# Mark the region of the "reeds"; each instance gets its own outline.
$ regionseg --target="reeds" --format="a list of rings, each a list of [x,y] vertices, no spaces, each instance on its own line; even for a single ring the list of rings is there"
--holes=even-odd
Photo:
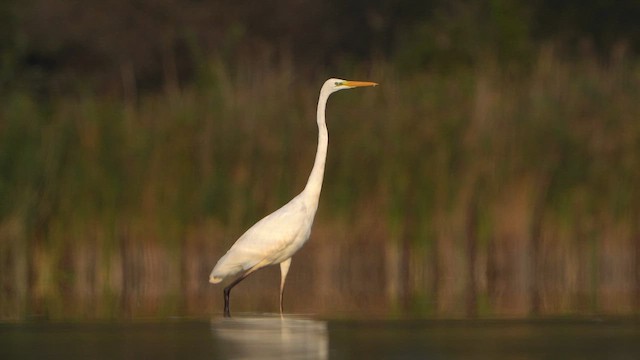
[[[515,316],[595,313],[636,314],[640,307],[640,95],[640,64],[622,56],[602,65],[589,58],[563,62],[550,51],[542,50],[528,73],[504,71],[495,64],[443,74],[429,71],[399,77],[388,64],[375,66],[367,78],[382,83],[382,87],[336,94],[329,102],[328,117],[330,144],[324,188],[311,241],[294,259],[284,307],[293,312],[439,316]],[[126,316],[205,315],[221,310],[221,288],[207,284],[208,273],[219,257],[249,225],[286,202],[304,187],[316,147],[315,102],[322,79],[296,79],[291,68],[245,68],[230,72],[216,62],[206,69],[198,85],[160,95],[138,96],[136,104],[88,94],[39,102],[30,94],[14,93],[3,98],[0,116],[0,219],[0,317],[104,318]],[[235,310],[277,310],[278,271],[264,271],[254,275],[234,291]]]

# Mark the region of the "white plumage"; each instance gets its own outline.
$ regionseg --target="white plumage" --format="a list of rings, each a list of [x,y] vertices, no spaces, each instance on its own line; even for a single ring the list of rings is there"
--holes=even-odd
[[[292,255],[296,253],[304,244],[308,240],[318,204],[323,178],[327,151],[328,139],[325,117],[326,102],[331,94],[339,90],[365,86],[377,86],[372,82],[350,81],[332,78],[326,81],[321,89],[317,108],[318,144],[314,165],[305,188],[302,192],[282,207],[264,218],[248,229],[220,259],[211,272],[209,281],[214,284],[222,281],[226,278],[240,273],[241,275],[224,289],[225,306],[224,310],[225,316],[230,316],[229,307],[229,298],[231,289],[250,274],[263,267],[274,264],[280,264],[281,270],[280,303],[280,312],[283,312],[283,290]]]
[[[234,244],[224,256],[220,259],[211,273],[210,282],[215,283],[221,282],[226,277],[232,276],[242,271],[248,271],[260,263],[260,267],[272,264],[277,264],[291,257],[308,239],[316,209],[309,209],[304,203],[303,198],[299,195],[282,207],[264,218],[247,230]]]

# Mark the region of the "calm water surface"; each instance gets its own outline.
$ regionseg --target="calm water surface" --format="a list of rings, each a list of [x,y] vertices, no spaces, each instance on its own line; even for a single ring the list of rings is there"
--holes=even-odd
[[[640,322],[636,319],[522,320],[322,320],[304,317],[250,316],[246,315],[230,319],[216,318],[207,321],[177,319],[172,321],[150,322],[76,323],[42,323],[0,324],[0,359],[177,359],[416,359],[541,359],[640,359]]]

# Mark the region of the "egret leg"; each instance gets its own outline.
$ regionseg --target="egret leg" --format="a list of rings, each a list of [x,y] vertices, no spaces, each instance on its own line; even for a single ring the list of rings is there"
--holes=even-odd
[[[224,295],[224,317],[230,317],[230,292],[232,288],[243,280],[256,270],[258,269],[258,267],[254,267],[245,272],[244,274],[235,280],[230,284],[226,287],[225,287],[223,291]]]
[[[283,297],[285,281],[288,273],[291,261],[291,258],[288,259],[280,263],[281,274],[280,295],[280,313],[282,316],[283,312]]]

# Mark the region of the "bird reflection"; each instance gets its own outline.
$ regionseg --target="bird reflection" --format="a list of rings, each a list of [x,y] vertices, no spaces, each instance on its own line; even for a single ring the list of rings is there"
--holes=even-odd
[[[225,358],[258,359],[328,359],[328,343],[327,324],[323,321],[291,317],[269,316],[263,317],[245,317],[223,318],[214,319],[211,323],[213,335],[219,342],[218,350],[222,352]]]

